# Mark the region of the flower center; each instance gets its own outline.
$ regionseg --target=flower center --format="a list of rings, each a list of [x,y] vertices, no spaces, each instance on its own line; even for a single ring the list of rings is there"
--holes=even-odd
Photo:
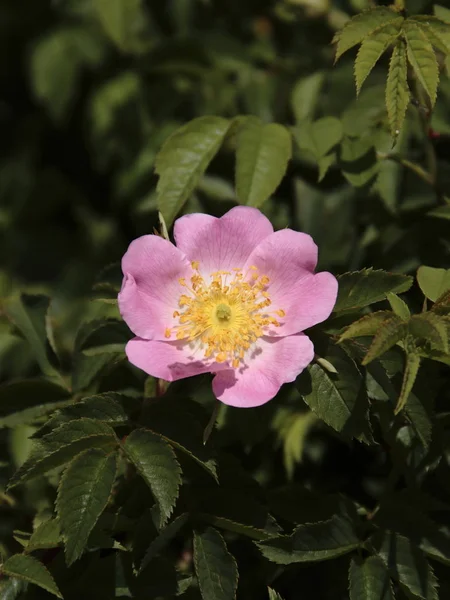
[[[272,303],[266,289],[270,279],[265,275],[259,275],[256,267],[251,267],[245,275],[240,268],[229,271],[219,271],[211,274],[208,282],[200,275],[198,262],[194,261],[192,265],[195,273],[190,280],[190,286],[183,277],[178,281],[186,289],[186,293],[181,295],[178,302],[179,309],[172,314],[180,322],[175,328],[177,340],[197,341],[204,352],[205,359],[212,357],[217,363],[228,361],[237,369],[246,352],[255,341],[264,334],[266,328],[270,325],[277,327],[281,325],[276,318],[267,312],[267,308]],[[281,317],[285,317],[285,312],[280,309],[274,313]],[[167,328],[165,337],[170,338],[173,330]]]

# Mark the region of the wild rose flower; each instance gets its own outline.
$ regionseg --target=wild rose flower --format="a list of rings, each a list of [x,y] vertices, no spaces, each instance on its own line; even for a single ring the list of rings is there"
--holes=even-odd
[[[136,337],[127,343],[126,353],[130,362],[152,376],[170,381],[208,372],[214,373],[213,390],[216,397],[226,404],[241,407],[254,407],[265,403],[275,396],[283,383],[292,382],[314,358],[313,344],[303,331],[327,318],[333,309],[337,293],[337,280],[328,272],[313,274],[317,261],[317,247],[309,235],[288,229],[275,232],[269,220],[257,209],[241,206],[232,209],[221,218],[200,214],[185,215],[176,221],[174,227],[176,245],[156,235],[145,235],[132,242],[122,260],[123,284],[118,299],[121,314]]]

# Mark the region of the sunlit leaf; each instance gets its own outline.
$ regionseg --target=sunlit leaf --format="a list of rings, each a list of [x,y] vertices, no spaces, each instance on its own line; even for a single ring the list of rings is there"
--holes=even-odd
[[[411,22],[406,21],[404,31],[407,47],[407,53],[408,59],[413,68],[415,74],[423,87],[429,98],[432,107],[435,104],[439,79],[439,69],[436,56],[432,46],[425,34],[418,26]]]
[[[417,272],[417,280],[420,287],[425,296],[434,302],[446,291],[450,289],[450,269],[437,268],[425,266],[420,266]]]
[[[218,151],[230,127],[231,122],[221,117],[211,117],[205,116],[192,120],[174,133],[167,139],[156,158],[155,171],[160,176],[157,187],[158,197],[158,207],[164,218],[168,227],[172,224],[174,219],[194,190],[210,162]]]
[[[401,21],[397,21],[391,24],[388,24],[375,30],[363,40],[358,52],[354,67],[354,71],[356,84],[358,95],[364,82],[381,56],[390,45],[394,43],[400,33],[401,27]]]
[[[407,402],[417,376],[420,365],[420,357],[416,354],[411,352],[407,354],[406,359],[405,370],[404,370],[402,386],[399,398],[395,410],[395,414],[397,414],[403,409]]]
[[[405,44],[400,42],[395,45],[390,61],[386,90],[386,103],[392,136],[396,137],[399,133],[403,124],[410,98],[410,94],[407,79],[407,56]]]
[[[258,207],[275,191],[285,174],[292,152],[292,144],[291,135],[285,127],[276,123],[265,124],[257,118],[248,118],[242,124],[238,134],[238,141],[236,153],[236,192],[240,203]]]

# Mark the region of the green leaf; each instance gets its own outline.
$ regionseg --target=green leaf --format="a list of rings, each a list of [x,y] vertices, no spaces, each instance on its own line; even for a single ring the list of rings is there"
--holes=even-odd
[[[318,71],[311,74],[298,80],[293,87],[291,98],[291,105],[295,117],[295,121],[298,123],[306,119],[312,118],[316,109],[318,97],[325,80],[325,73],[322,71]]]
[[[75,456],[86,449],[94,447],[112,450],[116,447],[118,442],[113,429],[105,423],[89,419],[83,418],[78,420],[65,423],[40,439],[36,444],[35,448],[28,459],[15,474],[9,484],[10,488],[43,474],[69,461]]]
[[[25,590],[27,583],[17,578],[10,578],[8,579],[3,579],[3,581],[0,581],[0,597],[3,600],[18,600],[22,595]]]
[[[275,563],[284,565],[301,562],[311,562],[327,560],[346,554],[359,547],[360,541],[350,521],[339,515],[334,515],[328,520],[316,523],[308,523],[297,527],[291,535],[278,536],[257,544],[265,558]]]
[[[221,117],[203,116],[191,121],[176,131],[167,139],[157,156],[155,163],[155,171],[160,176],[157,187],[158,199],[158,208],[162,214],[168,227],[172,224],[174,219],[193,192],[207,167],[218,151],[230,128],[232,122]]]
[[[56,503],[56,507],[65,544],[65,552],[67,565],[71,564],[81,556],[84,550],[90,534],[99,517],[105,508],[110,498],[113,485],[115,480],[117,467],[115,454],[107,454],[102,450],[91,448],[79,454],[68,466],[60,482]]]
[[[49,360],[46,329],[46,316],[50,302],[48,297],[41,295],[34,296],[23,294],[22,295],[9,298],[5,302],[4,307],[7,315],[21,332],[30,345],[33,353],[43,373],[49,377],[63,384],[61,376]]]
[[[393,23],[378,28],[369,35],[363,40],[357,55],[354,67],[354,71],[357,91],[358,96],[364,82],[385,50],[396,40],[399,35],[402,21],[400,20]]]
[[[30,65],[30,74],[31,84],[35,96],[47,109],[54,120],[59,122],[67,115],[76,97],[76,88],[84,66],[95,66],[100,63],[103,58],[103,47],[98,38],[89,31],[80,27],[65,27],[53,30],[50,34],[40,38],[32,51]]]
[[[437,587],[437,581],[431,568],[420,550],[412,544],[410,540],[405,537],[393,532],[385,532],[379,538],[375,538],[375,544],[378,550],[379,555],[391,574],[392,577],[400,583],[415,596],[424,600],[438,600]]]
[[[439,18],[429,15],[416,15],[409,18],[408,21],[417,24],[423,31],[431,43],[435,47],[445,54],[450,54],[450,24]]]
[[[48,414],[65,405],[69,402],[70,392],[64,387],[62,387],[53,382],[42,379],[30,380],[16,381],[6,384],[0,385],[0,427],[14,427],[18,425],[31,423],[40,417]]]
[[[381,559],[376,556],[371,556],[364,560],[356,557],[351,560],[349,574],[349,586],[350,600],[395,600],[389,575]]]
[[[386,297],[394,313],[405,321],[409,320],[410,316],[410,311],[408,305],[400,297],[390,291],[386,296]]]
[[[59,426],[63,423],[81,418],[87,418],[101,421],[111,424],[112,426],[123,425],[127,423],[130,418],[125,409],[136,410],[140,402],[133,398],[114,392],[108,392],[91,396],[57,411],[53,417],[40,429],[33,436],[33,438],[40,438],[51,430]]]
[[[147,44],[144,45],[139,39],[146,21],[146,16],[142,4],[142,0],[94,0],[93,3],[98,18],[105,32],[114,43],[124,52],[138,52],[144,49]]]
[[[238,132],[236,156],[236,193],[240,203],[256,207],[260,207],[277,188],[286,172],[292,152],[292,142],[290,133],[284,126],[272,123],[266,124],[254,117],[245,119]]]
[[[276,591],[269,587],[268,590],[269,596],[269,600],[283,600],[283,599]]]
[[[49,519],[49,520],[42,522],[32,534],[26,548],[27,553],[43,549],[56,548],[62,543],[60,527],[57,519]]]
[[[165,528],[160,531],[158,536],[153,539],[147,549],[139,567],[139,572],[142,572],[153,558],[159,554],[178,533],[188,520],[188,513],[184,513],[176,518],[169,524]]]
[[[414,431],[424,447],[427,449],[431,441],[432,433],[432,417],[430,409],[427,408],[422,400],[412,392],[410,392],[407,403],[404,408],[404,412],[409,420]]]
[[[450,220],[450,205],[443,205],[445,206],[440,206],[432,210],[427,213],[427,216]]]
[[[410,100],[410,94],[407,79],[407,56],[406,47],[403,42],[398,42],[394,48],[390,61],[386,89],[386,104],[391,132],[393,137],[397,137],[402,127]]]
[[[450,289],[450,269],[437,268],[425,266],[420,266],[417,272],[417,280],[420,287],[425,296],[434,302],[445,292]]]
[[[224,540],[218,531],[210,527],[202,532],[194,531],[194,563],[198,581],[203,600],[235,600],[238,578],[238,572],[236,563],[233,556],[229,552]]]
[[[406,361],[401,391],[394,413],[397,414],[405,407],[417,376],[420,365],[420,357],[414,353],[408,353],[406,357]]]
[[[175,399],[153,399],[153,400],[143,408],[140,423],[159,435],[176,448],[188,455],[217,480],[217,474],[213,448],[209,442],[206,446],[203,442],[203,433],[204,427],[196,416],[190,412],[193,403],[187,403],[184,397],[180,403]]]
[[[426,342],[434,349],[446,353],[449,351],[447,326],[448,326],[446,319],[432,312],[427,312],[411,316],[409,323],[409,330],[411,334],[415,339],[417,343]]]
[[[375,335],[379,329],[388,319],[392,318],[393,313],[389,311],[379,311],[364,316],[347,327],[347,329],[341,335],[339,339],[339,343],[347,339]]]
[[[378,332],[375,336],[362,362],[363,365],[366,365],[389,350],[394,345],[405,337],[408,331],[408,326],[401,318],[393,314],[393,316],[382,324]]]
[[[361,138],[344,138],[340,148],[340,164],[343,174],[350,184],[356,187],[361,187],[372,181],[378,172],[379,166],[373,140],[369,137]]]
[[[151,490],[160,508],[160,521],[161,527],[166,522],[170,515],[177,499],[181,482],[181,470],[174,452],[168,443],[159,436],[152,432],[144,429],[139,429],[132,432],[127,438],[123,446],[125,452]]]
[[[307,121],[303,122],[296,128],[295,137],[299,147],[303,150],[308,152],[318,161],[323,158],[342,140],[343,134],[343,129],[341,121],[334,117],[324,117],[313,122]]]
[[[337,44],[335,62],[339,59],[342,54],[365,39],[369,35],[379,28],[385,25],[390,24],[402,23],[403,17],[393,10],[386,7],[379,7],[362,12],[347,22],[343,29],[337,32],[332,42]]]
[[[285,409],[281,408],[274,418],[273,427],[278,432],[278,436],[283,448],[283,460],[288,479],[292,479],[296,465],[301,462],[304,447],[307,436],[312,426],[316,423],[317,419],[316,415],[312,411],[302,412],[288,408]]]
[[[33,557],[26,555],[17,554],[12,556],[2,565],[1,570],[3,574],[20,579],[38,586],[58,597],[63,598],[52,576],[43,564]]]
[[[305,383],[306,376],[298,380],[298,389],[304,400],[313,412],[321,419],[337,431],[352,436],[357,436],[361,434],[359,418],[363,415],[359,415],[359,405],[364,406],[364,384],[362,376],[353,360],[340,347],[332,347],[327,354],[327,358],[332,363],[336,370],[336,374],[326,371],[318,364],[314,364],[309,367],[310,384]]]
[[[346,273],[338,277],[339,287],[338,297],[334,309],[336,312],[361,308],[385,299],[388,292],[397,293],[401,293],[406,291],[411,287],[413,280],[411,277],[399,274],[395,274],[380,270],[365,269],[361,271]]]
[[[424,32],[416,25],[412,22],[406,21],[404,29],[404,35],[407,45],[407,56],[417,78],[420,82],[428,96],[433,107],[435,104],[439,79],[439,69],[436,56],[432,46]]]

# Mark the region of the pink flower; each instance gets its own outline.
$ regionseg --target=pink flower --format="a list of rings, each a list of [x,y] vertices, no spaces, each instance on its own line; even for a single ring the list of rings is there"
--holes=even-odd
[[[208,372],[214,373],[213,390],[216,397],[226,404],[241,407],[254,407],[265,403],[275,396],[283,383],[292,382],[314,358],[313,344],[302,331],[328,318],[333,308],[337,293],[337,280],[328,272],[314,274],[317,258],[317,247],[309,235],[288,229],[275,232],[269,220],[257,209],[240,206],[231,210],[220,219],[204,214],[189,214],[175,221],[174,232],[176,246],[156,235],[145,235],[132,242],[122,260],[123,284],[118,299],[121,314],[136,337],[127,343],[126,352],[130,362],[152,376],[170,381]]]

